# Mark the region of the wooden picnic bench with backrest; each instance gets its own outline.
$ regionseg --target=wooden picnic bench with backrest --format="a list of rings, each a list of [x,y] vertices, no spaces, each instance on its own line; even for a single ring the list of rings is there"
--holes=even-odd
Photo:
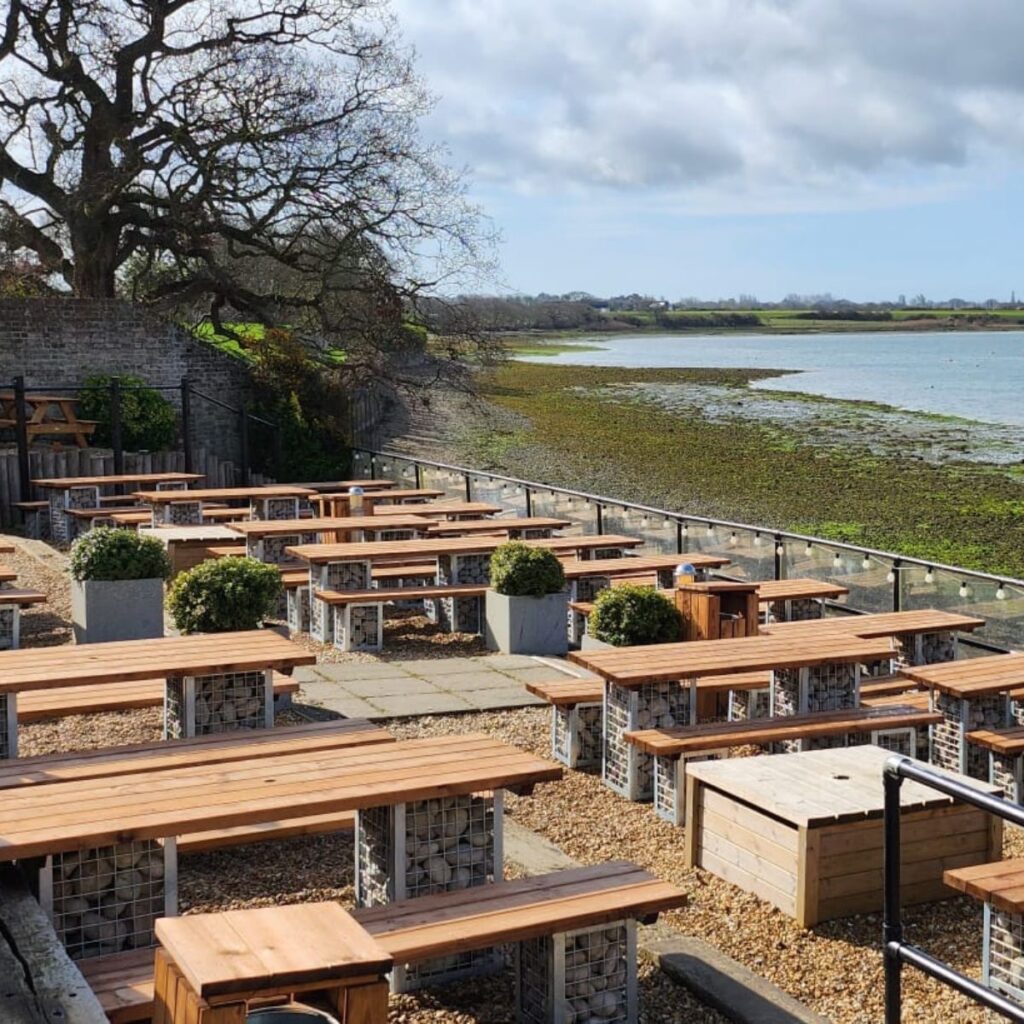
[[[654,803],[657,814],[674,824],[681,825],[685,818],[685,765],[688,760],[727,756],[730,748],[744,746],[781,747],[786,753],[815,748],[815,741],[848,741],[853,737],[869,737],[866,741],[889,747],[898,739],[907,744],[909,756],[915,756],[917,729],[937,724],[943,717],[937,713],[908,706],[889,705],[882,707],[805,713],[797,715],[726,723],[709,723],[665,729],[630,730],[625,733],[626,741],[654,758]]]
[[[686,906],[686,893],[626,861],[614,862],[395,902],[378,907],[354,909],[351,915],[394,960],[397,974],[421,962],[461,956],[516,942],[542,954],[553,949],[560,962],[570,958],[579,970],[572,974],[549,976],[543,971],[538,978],[540,993],[526,985],[521,995],[526,1013],[543,1014],[544,1007],[530,1002],[540,997],[565,1006],[569,1000],[592,1000],[597,1019],[637,1021],[635,940],[632,933],[636,922],[653,923],[661,913]],[[113,1024],[130,1024],[151,1019],[154,991],[154,951],[143,950],[82,961],[79,966]],[[591,982],[600,977],[601,988]]]

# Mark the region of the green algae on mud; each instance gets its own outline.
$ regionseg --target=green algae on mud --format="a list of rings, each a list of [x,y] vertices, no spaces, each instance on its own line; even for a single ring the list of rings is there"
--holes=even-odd
[[[770,370],[585,367],[512,362],[498,367],[484,376],[484,392],[491,402],[514,416],[515,424],[506,431],[485,425],[469,432],[469,454],[489,437],[488,465],[494,470],[684,512],[790,529],[996,573],[1024,577],[1024,495],[1015,468],[967,461],[935,465],[917,457],[883,453],[852,441],[825,447],[810,443],[797,426],[787,427],[736,416],[713,421],[689,407],[684,414],[614,392],[618,386],[644,384],[697,384],[745,391],[750,382],[779,374]]]

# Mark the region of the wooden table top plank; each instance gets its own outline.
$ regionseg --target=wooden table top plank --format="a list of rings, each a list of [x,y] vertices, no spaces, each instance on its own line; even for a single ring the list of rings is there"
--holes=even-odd
[[[739,672],[816,666],[827,663],[872,662],[891,657],[892,653],[888,640],[868,640],[847,636],[824,636],[809,638],[796,643],[771,636],[756,636],[743,638],[617,648],[612,651],[577,651],[569,653],[569,659],[610,681],[625,687],[640,685],[646,682],[669,681]]]
[[[882,769],[892,752],[872,745],[859,745],[847,748],[693,763],[687,765],[687,772],[701,783],[795,826],[813,827],[882,817],[883,807]],[[901,808],[905,812],[953,805],[953,799],[907,779],[901,788]],[[951,773],[946,773],[985,793],[996,794],[997,787]]]
[[[393,965],[393,957],[335,902],[259,908],[159,919],[155,935],[198,996],[213,1003],[254,994],[273,995],[385,972]]]
[[[266,485],[253,487],[214,488],[190,489],[186,491],[176,490],[145,491],[140,490],[133,493],[133,497],[149,505],[194,501],[235,500],[262,498],[293,498],[314,496],[315,492],[308,489],[291,485]]]
[[[423,799],[532,785],[561,778],[561,767],[484,736],[470,734],[465,736],[404,741],[361,749],[357,747],[233,762],[228,765],[176,767],[160,773],[126,773],[116,780],[70,781],[8,790],[0,804],[0,861],[128,840],[190,833],[216,828],[352,810]]]
[[[161,742],[107,748],[81,753],[76,752],[27,758],[15,758],[0,763],[0,789],[67,781],[118,777],[126,773],[161,772],[172,768],[200,764],[204,766],[227,762],[278,756],[282,754],[394,742],[396,738],[386,730],[363,719],[344,719],[322,723],[255,731],[250,735],[239,733],[205,736],[176,741],[172,744]]]
[[[308,482],[304,481],[296,481],[295,485],[319,492],[328,491],[346,491],[355,486],[362,487],[366,493],[392,489],[397,486],[396,481],[385,479],[357,479],[353,480],[323,481]]]
[[[29,648],[0,652],[0,693],[15,692],[21,689],[45,689],[105,682],[135,681],[156,676],[198,675],[264,669],[289,670],[298,666],[315,664],[316,656],[268,629],[225,633],[38,648]]]
[[[1018,914],[1024,911],[1024,859],[1015,858],[999,861],[946,870],[943,877],[945,884],[964,894],[985,902],[989,902],[1001,910]]]
[[[791,579],[756,581],[760,601],[764,602],[782,600],[823,599],[840,597],[849,593],[849,588],[833,582],[801,577]]]
[[[0,590],[0,605],[14,604],[24,606],[46,602],[46,595],[40,592],[21,588],[9,588]],[[0,581],[4,574],[0,573]]]
[[[376,491],[364,491],[364,498],[373,498],[375,503],[383,501],[389,502],[422,499],[434,499],[443,497],[444,491],[432,488],[396,488]],[[351,497],[351,487],[333,492],[321,491],[314,494],[313,501],[331,501],[337,499],[347,499]],[[363,486],[359,484],[352,486]]]
[[[1024,653],[1015,652],[1008,654],[997,654],[937,664],[901,667],[899,675],[932,689],[956,696],[980,696],[992,695],[1024,686]]]
[[[491,503],[474,501],[444,501],[417,503],[415,507],[415,514],[422,517],[441,518],[451,515],[475,515],[482,516],[496,514],[504,511],[503,506]],[[374,504],[372,516],[391,516],[409,513],[409,508],[401,505],[386,505]]]
[[[865,614],[837,615],[819,619],[777,623],[764,627],[766,633],[779,636],[809,634],[818,632],[837,631],[850,633],[866,638],[922,633],[956,631],[972,631],[985,625],[985,620],[978,617],[939,609],[919,609],[919,610]]]
[[[967,738],[970,742],[996,752],[1010,756],[1014,756],[1024,753],[1024,726],[1016,726],[997,730],[978,730],[967,733]]]
[[[286,552],[296,558],[314,564],[351,560],[358,561],[404,556],[412,558],[491,553],[506,542],[504,538],[494,537],[435,537],[426,539],[330,544],[309,544],[288,546]],[[586,536],[533,539],[522,542],[528,546],[546,548],[554,551],[609,547],[634,547],[643,544],[643,539],[618,535]]]
[[[193,482],[204,478],[204,474],[177,472],[162,472],[160,473],[126,474],[115,475],[44,478],[31,480],[34,485],[44,488],[65,489],[83,486],[100,486],[145,483]]]
[[[359,530],[381,531],[395,529],[420,529],[425,531],[433,521],[412,514],[391,517],[385,520],[376,520],[373,516],[319,517],[279,520],[248,520],[230,524],[229,529],[240,535],[255,537],[336,531]]]
[[[793,739],[814,738],[852,733],[864,733],[880,729],[917,728],[942,722],[941,714],[906,706],[894,705],[881,708],[866,708],[836,712],[818,712],[789,716],[731,722],[701,724],[696,726],[627,731],[626,739],[647,753],[662,756],[676,756],[725,744],[730,746],[761,745]]]
[[[552,517],[533,516],[529,517],[505,517],[433,522],[426,531],[431,535],[464,535],[490,531],[507,532],[513,530],[544,529],[562,529],[571,525],[571,521]]]
[[[576,559],[563,562],[563,569],[567,577],[630,575],[666,569],[674,569],[680,562],[680,555],[640,555],[621,558],[593,559]],[[694,554],[686,557],[686,561],[700,569],[718,568],[729,563],[729,559],[723,556]]]

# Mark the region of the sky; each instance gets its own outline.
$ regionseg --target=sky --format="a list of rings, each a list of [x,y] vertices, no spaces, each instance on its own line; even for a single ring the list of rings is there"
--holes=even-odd
[[[438,102],[422,127],[427,138],[447,145],[452,163],[465,168],[471,192],[502,235],[495,291],[614,294],[640,292],[670,299],[751,294],[769,302],[789,293],[829,293],[859,301],[925,294],[928,298],[1008,299],[1012,290],[1024,296],[1024,58],[1024,0],[453,0],[391,0],[404,40],[417,49],[419,70]]]

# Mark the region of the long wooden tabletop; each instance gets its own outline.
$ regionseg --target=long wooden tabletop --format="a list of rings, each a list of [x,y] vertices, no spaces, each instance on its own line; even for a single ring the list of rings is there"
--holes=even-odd
[[[502,506],[486,502],[442,501],[434,502],[415,503],[415,515],[435,519],[455,515],[472,515],[483,516],[496,514],[504,511]],[[410,510],[408,506],[398,505],[381,505],[375,504],[372,510],[373,516],[387,516],[408,514]]]
[[[32,483],[38,487],[62,489],[84,486],[98,486],[147,483],[190,482],[203,479],[203,474],[179,472],[163,472],[160,473],[124,474],[116,475],[49,478],[33,479]]]
[[[384,490],[364,492],[363,497],[375,504],[384,501],[391,502],[414,501],[418,499],[435,499],[443,496],[444,492],[438,489],[426,488],[396,488]],[[338,499],[348,499],[352,497],[350,489],[336,492],[319,492],[314,495],[314,500],[323,502]]]
[[[899,674],[910,680],[923,684],[928,687],[958,697],[985,697],[1008,691],[1024,686],[1024,653],[1010,653],[963,659],[939,664],[901,667]]]
[[[359,561],[401,556],[416,557],[431,557],[490,553],[507,542],[504,537],[451,538],[436,537],[432,538],[396,541],[331,544],[313,544],[289,546],[286,551],[295,558],[314,564],[349,561]],[[643,544],[642,538],[613,535],[585,535],[583,536],[547,538],[523,541],[527,546],[545,548],[558,552],[599,548],[634,547]]]
[[[660,570],[673,569],[680,564],[689,564],[698,569],[718,568],[729,564],[729,558],[724,556],[697,554],[683,556],[667,554],[663,555],[639,555],[634,557],[581,560],[568,560],[563,563],[563,568],[568,579],[586,576],[632,576],[647,573],[653,574]]]
[[[5,791],[0,804],[0,861],[148,838],[158,838],[255,823],[370,808],[505,788],[521,788],[562,777],[561,767],[481,734],[467,734],[310,752],[288,753],[222,764],[173,767],[162,771],[128,772],[114,778],[93,778],[23,786]]]
[[[384,479],[360,479],[354,480],[319,481],[312,482],[302,481],[294,481],[295,485],[320,492],[327,491],[345,491],[356,486],[362,487],[366,493],[376,492],[393,488],[397,486],[396,481]]]
[[[156,504],[195,501],[236,500],[266,498],[289,498],[314,496],[315,492],[308,489],[289,485],[269,485],[257,487],[216,488],[191,489],[186,491],[177,490],[137,491],[133,495],[136,499],[150,505]]]
[[[100,643],[30,648],[0,652],[0,694],[33,689],[47,689],[108,682],[112,683],[171,676],[198,675],[271,669],[288,673],[295,667],[316,664],[316,656],[269,629]]]
[[[275,520],[247,520],[230,524],[228,529],[248,537],[256,537],[355,530],[377,531],[407,529],[419,529],[425,532],[433,520],[409,514],[378,519],[371,516],[321,517]]]
[[[794,636],[824,632],[839,632],[864,637],[876,637],[915,633],[928,633],[954,631],[972,631],[985,625],[985,620],[977,617],[939,609],[922,609],[918,610],[857,615],[838,615],[825,618],[772,624],[762,630],[770,635]]]
[[[616,648],[612,650],[569,652],[569,659],[610,681],[624,687],[638,686],[648,682],[680,680],[735,672],[807,667],[829,663],[876,662],[893,656],[888,639],[876,640],[833,634],[798,638],[764,636]]]
[[[498,532],[507,532],[513,530],[546,529],[561,529],[571,525],[571,521],[550,517],[504,517],[482,519],[433,522],[428,529],[429,535],[466,535],[475,533]]]

